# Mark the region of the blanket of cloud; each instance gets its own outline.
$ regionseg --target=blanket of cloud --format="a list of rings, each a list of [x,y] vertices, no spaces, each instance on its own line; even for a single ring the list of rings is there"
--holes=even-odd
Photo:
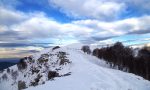
[[[145,35],[149,36],[150,33],[150,25],[149,27],[150,19],[150,0],[64,0],[42,0],[38,1],[34,0],[0,0],[0,43],[21,43],[25,45],[28,43],[52,43],[55,45],[61,44],[61,45],[79,42],[88,43],[92,43],[103,40],[110,39],[116,37],[120,37],[124,40],[133,39],[131,38],[122,38],[126,35],[136,35],[138,36]],[[150,37],[146,37],[146,38],[150,38]]]

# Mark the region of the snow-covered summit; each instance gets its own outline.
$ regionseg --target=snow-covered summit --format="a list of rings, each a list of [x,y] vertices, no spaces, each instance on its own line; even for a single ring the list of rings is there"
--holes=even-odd
[[[83,44],[72,44],[74,45],[64,46],[60,48],[53,49],[53,48],[48,49],[29,57],[24,58],[20,64],[13,66],[8,69],[6,69],[2,72],[0,74],[1,79],[0,86],[0,90],[16,90],[26,88],[24,89],[31,90],[83,90],[150,90],[150,82],[140,77],[133,74],[126,73],[118,70],[114,70],[107,67],[110,67],[102,60],[100,60],[94,56],[83,53],[80,49],[82,45]]]

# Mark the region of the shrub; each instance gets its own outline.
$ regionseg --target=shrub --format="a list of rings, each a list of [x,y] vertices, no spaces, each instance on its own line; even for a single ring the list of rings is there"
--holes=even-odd
[[[31,82],[31,86],[37,86],[38,84],[38,82]]]
[[[49,56],[48,54],[42,54],[41,57],[46,58],[50,57]]]
[[[13,80],[16,80],[17,79],[18,73],[17,71],[13,71],[11,74]]]
[[[149,80],[150,80],[150,52],[148,48],[146,47],[142,48],[141,50],[139,50],[136,62],[138,66],[134,67],[138,69],[138,71],[136,71],[137,73],[143,76],[145,76],[143,77]],[[137,62],[137,60],[138,60],[138,61]],[[142,69],[141,70],[141,68],[142,68]]]
[[[48,62],[49,56],[48,54],[42,54],[40,58],[39,57],[38,61],[40,64],[47,62]]]
[[[18,90],[21,90],[27,88],[25,82],[23,81],[18,81]]]
[[[61,76],[67,76],[71,75],[71,72],[69,72],[63,75]]]
[[[48,62],[48,59],[40,58],[39,57],[38,62],[41,64],[45,62]]]
[[[38,73],[39,71],[41,71],[36,68],[32,68],[32,74],[37,73]]]
[[[52,51],[61,47],[58,46],[56,46],[52,48]]]
[[[70,63],[69,59],[61,58],[60,61],[60,65],[64,65],[65,64]]]
[[[49,71],[48,74],[48,78],[49,80],[55,78],[53,77],[58,77],[59,75],[60,74],[55,71]]]
[[[114,67],[118,67],[119,70],[121,70],[136,74],[141,76],[145,78],[146,79],[150,80],[150,53],[149,49],[145,48],[145,47],[138,51],[138,54],[135,58],[134,54],[133,49],[128,47],[123,46],[123,44],[119,42],[115,43],[113,46],[97,49],[93,50],[93,55],[99,57],[97,58],[101,58],[107,61],[110,65],[110,66],[114,68]]]
[[[7,69],[7,73],[10,73],[10,69],[8,67]]]
[[[37,78],[34,79],[34,82],[31,82],[31,86],[37,86],[39,82],[41,77],[43,76],[39,74],[38,73]]]
[[[98,57],[99,53],[99,49],[97,48],[93,50],[93,55]]]
[[[0,73],[3,73],[4,71],[4,69],[2,69],[1,71],[0,69]]]
[[[0,84],[2,82],[2,78],[0,76]]]
[[[91,54],[91,51],[89,46],[83,46],[81,49],[84,53]]]
[[[26,58],[27,57],[20,59],[19,63],[17,65],[18,69],[21,70],[28,68],[27,67],[27,63],[25,62]]]
[[[68,63],[72,63],[68,60],[70,59],[67,59],[67,58],[66,54],[67,56],[66,52],[59,52],[57,56],[59,58],[60,62],[59,66],[60,65],[63,65]]]
[[[7,80],[8,78],[6,73],[4,74],[3,74],[2,78],[3,80]]]
[[[34,61],[33,56],[30,56],[29,55],[28,60],[30,63],[30,64],[35,62],[35,59]]]

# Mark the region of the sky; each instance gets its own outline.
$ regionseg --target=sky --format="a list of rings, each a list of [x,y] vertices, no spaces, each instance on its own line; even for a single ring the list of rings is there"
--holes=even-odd
[[[90,44],[94,43],[105,44],[113,43],[118,41],[122,42],[126,45],[141,44],[150,42],[150,0],[0,0],[0,54],[0,58],[14,58],[26,56],[39,51],[43,49],[51,46],[60,45],[65,45],[73,43],[81,43]]]

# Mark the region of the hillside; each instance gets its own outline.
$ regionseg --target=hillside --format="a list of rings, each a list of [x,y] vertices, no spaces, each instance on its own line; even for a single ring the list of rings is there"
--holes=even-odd
[[[73,48],[73,44],[69,46],[62,47],[54,50],[51,48],[35,54],[32,56],[27,57],[22,59],[22,61],[17,65],[15,65],[4,71],[0,73],[0,86],[1,90],[18,90],[22,89],[31,90],[84,90],[150,90],[150,82],[140,77],[133,74],[123,72],[118,70],[110,69],[106,62],[95,57],[94,56],[83,53],[80,49],[82,47],[77,47]],[[82,46],[80,45],[74,45],[77,46]]]

